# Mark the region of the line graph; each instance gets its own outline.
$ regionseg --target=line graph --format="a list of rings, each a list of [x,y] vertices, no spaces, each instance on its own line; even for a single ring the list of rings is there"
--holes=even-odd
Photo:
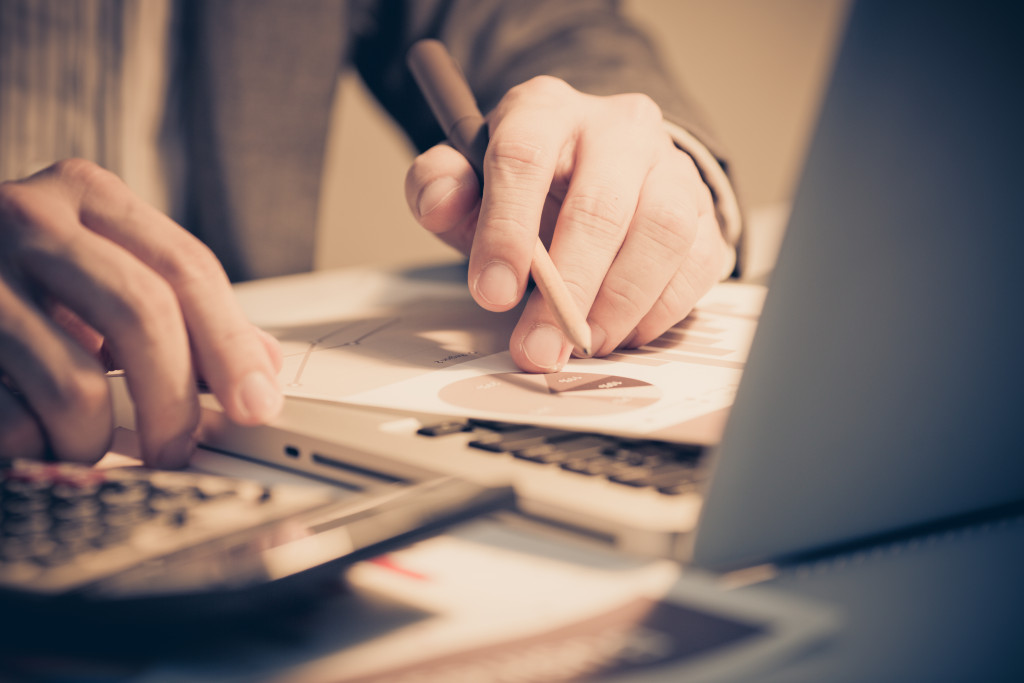
[[[376,334],[399,322],[402,318],[394,317],[390,318],[350,321],[338,327],[331,329],[324,334],[308,342],[306,348],[301,352],[302,357],[292,379],[287,385],[291,387],[302,387],[302,378],[307,366],[310,357],[316,351],[342,347],[359,345]],[[328,341],[346,332],[350,332],[344,341]],[[287,357],[299,354],[286,354]]]

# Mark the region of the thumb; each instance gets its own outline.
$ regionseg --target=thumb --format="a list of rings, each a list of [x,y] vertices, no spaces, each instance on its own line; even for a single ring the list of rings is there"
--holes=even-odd
[[[420,225],[450,245],[468,255],[472,244],[480,203],[480,185],[470,164],[461,154],[447,144],[439,144],[420,155],[414,160],[407,173],[405,181],[405,195],[410,210]]]

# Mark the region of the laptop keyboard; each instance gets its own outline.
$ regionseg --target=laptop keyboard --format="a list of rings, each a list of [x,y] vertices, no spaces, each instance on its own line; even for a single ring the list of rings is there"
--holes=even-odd
[[[416,432],[422,436],[437,438],[471,432],[473,437],[467,445],[485,455],[510,457],[542,466],[555,467],[582,477],[598,477],[622,486],[637,489],[650,489],[666,496],[675,496],[695,492],[700,482],[701,473],[700,462],[705,449],[700,446],[645,440],[637,440],[485,420],[470,419],[447,421],[422,427]]]

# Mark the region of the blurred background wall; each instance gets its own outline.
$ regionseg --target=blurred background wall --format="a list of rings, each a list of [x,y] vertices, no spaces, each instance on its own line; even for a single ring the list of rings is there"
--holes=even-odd
[[[628,14],[654,36],[667,65],[702,107],[731,154],[733,176],[746,206],[756,209],[784,205],[791,196],[847,9],[847,0],[623,0]],[[341,83],[329,148],[318,233],[316,267],[325,268],[359,264],[404,265],[451,260],[456,254],[417,226],[408,213],[403,190],[404,175],[413,153],[401,133],[389,122],[353,75],[346,75]]]

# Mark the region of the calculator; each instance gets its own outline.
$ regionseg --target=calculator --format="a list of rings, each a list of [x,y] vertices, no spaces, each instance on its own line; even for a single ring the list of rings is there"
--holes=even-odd
[[[300,586],[358,559],[465,518],[510,505],[511,488],[482,486],[444,475],[395,476],[389,485],[366,490],[324,485],[270,484],[194,472],[162,471],[136,467],[101,469],[77,464],[0,459],[0,611],[62,607],[81,609],[99,605],[150,609],[154,604],[173,609],[195,604],[210,605],[229,595],[248,605],[254,597]]]

